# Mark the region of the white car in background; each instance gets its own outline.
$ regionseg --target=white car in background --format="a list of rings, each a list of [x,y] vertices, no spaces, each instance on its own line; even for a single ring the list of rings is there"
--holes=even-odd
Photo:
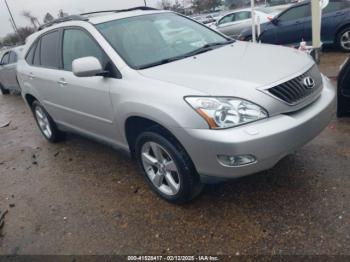
[[[228,36],[233,38],[237,38],[243,30],[252,25],[251,10],[249,7],[244,9],[239,9],[229,13],[220,18],[216,23],[211,26],[211,28],[216,30]],[[280,12],[265,7],[261,7],[256,9],[255,13],[258,19],[259,18],[260,23],[264,23],[269,21]]]

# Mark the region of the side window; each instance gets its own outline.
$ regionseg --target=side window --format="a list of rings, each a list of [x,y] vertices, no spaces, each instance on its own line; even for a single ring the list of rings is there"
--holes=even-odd
[[[17,54],[13,51],[11,52],[10,53],[9,63],[12,64],[17,62]]]
[[[28,64],[32,65],[33,63],[34,54],[37,44],[37,42],[35,42],[30,48],[30,49],[26,56],[25,60],[26,60]]]
[[[56,31],[43,35],[41,39],[40,50],[40,65],[44,67],[57,69],[60,67],[59,46],[59,31]]]
[[[310,15],[310,5],[303,5],[301,6],[300,6],[292,8],[284,13],[279,17],[279,20],[284,22],[289,21],[297,20],[303,18],[304,18]]]
[[[39,40],[37,45],[35,46],[34,50],[34,54],[32,62],[32,64],[36,66],[40,66],[40,54],[41,40]]]
[[[9,63],[9,53],[7,53],[2,57],[1,64],[5,65]]]
[[[330,13],[342,10],[342,9],[346,8],[346,3],[344,1],[340,1],[332,2],[330,1],[327,6],[323,9],[323,14]]]
[[[235,20],[234,17],[235,19],[235,14],[230,14],[222,18],[219,22],[220,25],[223,24],[229,23]]]
[[[77,29],[67,29],[64,31],[63,42],[63,65],[64,69],[68,71],[72,71],[72,62],[76,59],[85,57],[92,56],[96,58],[100,61],[103,68],[107,68],[106,67],[109,61],[105,54],[95,41],[85,32],[81,30]]]
[[[236,13],[234,21],[246,20],[247,19],[251,18],[251,12],[243,11],[245,12],[240,12]]]

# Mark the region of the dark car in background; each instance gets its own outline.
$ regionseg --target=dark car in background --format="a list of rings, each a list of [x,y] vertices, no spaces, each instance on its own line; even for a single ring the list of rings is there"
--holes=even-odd
[[[306,1],[295,5],[287,9],[269,22],[261,25],[261,33],[259,37],[261,42],[279,45],[291,45],[298,46],[302,40],[310,44],[312,40],[311,5],[310,1]],[[340,49],[347,52],[350,52],[350,1],[330,0],[328,5],[322,10],[322,20],[321,39],[324,44],[335,44]],[[247,29],[242,32],[239,38],[241,40],[250,40],[252,36],[251,29]]]
[[[9,94],[11,90],[12,91],[19,92],[21,91],[17,78],[17,63],[18,57],[21,51],[22,51],[22,47],[17,47],[6,50],[2,53],[0,57],[0,90],[2,94]]]

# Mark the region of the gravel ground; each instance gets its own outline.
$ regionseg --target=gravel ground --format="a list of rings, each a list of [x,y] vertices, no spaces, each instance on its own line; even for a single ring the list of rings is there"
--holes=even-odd
[[[283,159],[274,169],[223,184],[208,186],[200,197],[193,202],[184,206],[171,205],[157,198],[149,189],[132,160],[106,146],[72,135],[63,143],[55,145],[47,143],[39,132],[29,111],[19,96],[0,96],[0,126],[11,120],[9,126],[0,129],[0,211],[8,210],[0,239],[0,254],[193,254],[346,254],[350,255],[350,119],[334,120],[320,136],[294,154]],[[340,53],[327,52],[322,59],[321,69],[332,77],[346,56]]]

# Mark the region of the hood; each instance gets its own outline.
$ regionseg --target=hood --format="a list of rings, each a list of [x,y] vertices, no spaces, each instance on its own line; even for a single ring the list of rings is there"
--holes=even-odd
[[[139,71],[143,76],[178,85],[197,90],[207,95],[220,96],[234,96],[247,90],[266,88],[287,81],[309,69],[314,63],[311,57],[295,49],[277,46],[237,41],[231,45],[223,47],[192,57],[166,64]]]

